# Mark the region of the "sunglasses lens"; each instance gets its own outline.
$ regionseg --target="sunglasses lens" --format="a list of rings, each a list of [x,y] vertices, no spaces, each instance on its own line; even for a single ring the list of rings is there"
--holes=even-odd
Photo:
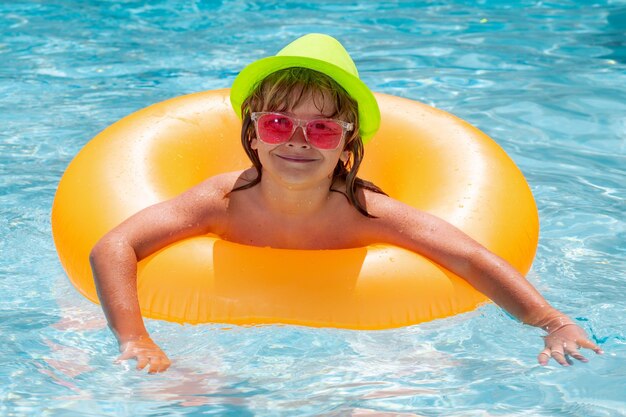
[[[257,132],[261,140],[269,144],[277,144],[288,141],[292,135],[294,124],[292,120],[289,117],[277,114],[267,114],[259,117],[257,124]]]
[[[341,125],[334,121],[330,120],[312,120],[306,124],[306,134],[310,144],[320,149],[335,149],[339,144],[343,135],[343,129]]]

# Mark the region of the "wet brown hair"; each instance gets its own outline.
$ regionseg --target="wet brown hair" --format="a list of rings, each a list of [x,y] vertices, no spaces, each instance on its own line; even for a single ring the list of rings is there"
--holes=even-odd
[[[248,183],[233,189],[232,192],[250,188],[261,182],[262,166],[257,153],[251,146],[251,142],[255,137],[256,133],[250,115],[254,111],[274,111],[281,112],[288,111],[296,107],[304,100],[312,99],[316,107],[323,113],[323,105],[329,97],[334,106],[334,113],[328,116],[354,124],[353,130],[347,134],[343,151],[348,151],[350,157],[345,161],[339,160],[333,172],[332,181],[330,191],[343,193],[350,203],[362,214],[368,217],[372,217],[358,198],[357,193],[359,189],[364,189],[379,193],[385,194],[381,189],[372,183],[358,178],[357,173],[364,155],[363,143],[359,133],[358,114],[358,104],[338,83],[323,73],[306,68],[295,67],[277,71],[271,74],[261,81],[242,104],[241,112],[243,119],[241,141],[244,149],[256,170],[257,176]],[[344,181],[346,185],[345,192],[332,188],[337,181]]]

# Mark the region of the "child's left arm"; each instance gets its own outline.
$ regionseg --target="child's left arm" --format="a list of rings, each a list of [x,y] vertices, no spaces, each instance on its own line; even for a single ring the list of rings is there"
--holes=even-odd
[[[564,366],[569,365],[568,356],[584,362],[588,360],[577,350],[581,347],[591,349],[600,355],[603,351],[587,337],[587,333],[563,313],[553,308],[529,282],[519,272],[503,259],[491,252],[467,235],[449,223],[437,217],[418,210],[392,199],[382,196],[371,196],[367,199],[368,211],[378,218],[372,220],[367,230],[376,235],[369,239],[387,242],[424,255],[452,272],[465,279],[473,286],[522,322],[544,329],[548,334],[544,337],[545,347],[538,356],[539,363],[545,366],[551,357]]]

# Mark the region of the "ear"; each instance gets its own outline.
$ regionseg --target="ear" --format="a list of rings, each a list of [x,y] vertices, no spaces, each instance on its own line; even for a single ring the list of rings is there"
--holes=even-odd
[[[255,137],[250,140],[250,148],[254,150],[258,150],[258,141],[256,137]]]
[[[346,150],[342,151],[339,158],[344,164],[347,163],[350,157],[351,152],[349,150]]]

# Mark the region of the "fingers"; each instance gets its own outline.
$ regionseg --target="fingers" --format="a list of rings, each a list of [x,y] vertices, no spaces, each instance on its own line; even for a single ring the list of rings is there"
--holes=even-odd
[[[147,356],[140,354],[129,353],[125,352],[116,359],[115,363],[119,363],[122,361],[135,358],[137,361],[136,370],[142,370],[148,366],[148,373],[152,374],[166,371],[170,367],[171,363],[169,359],[165,356]]]
[[[602,349],[588,339],[584,339],[576,341],[566,341],[562,339],[555,339],[549,336],[545,337],[546,345],[545,349],[541,351],[537,358],[538,362],[543,366],[547,365],[551,357],[558,363],[563,366],[569,366],[573,363],[570,358],[573,358],[582,362],[588,362],[588,359],[580,353],[579,348],[585,348],[593,350],[597,354],[601,354],[603,353]]]
[[[579,346],[584,348],[593,350],[596,354],[603,354],[604,352],[601,348],[589,340],[588,339],[584,339],[579,341],[578,342]]]
[[[134,351],[130,349],[127,349],[122,352],[122,353],[116,360],[115,362],[118,363],[125,360],[131,359],[137,356],[135,352]]]
[[[149,358],[148,357],[138,356],[137,358],[137,362],[136,369],[139,370],[143,370],[149,362]]]
[[[582,362],[588,362],[588,358],[587,360],[578,350],[578,345],[575,345],[571,343],[568,344],[567,342],[563,344],[564,350],[566,354]]]
[[[157,362],[155,361],[151,361],[150,363],[150,367],[148,372],[151,374],[164,372],[169,368],[171,364],[169,360],[166,357],[164,360],[162,359]]]
[[[551,356],[551,353],[549,348],[545,348],[542,352],[541,351],[537,358],[540,365],[544,366],[547,365]]]
[[[171,363],[167,357],[142,357],[137,359],[137,363],[136,370],[143,370],[149,364],[148,373],[152,374],[163,372],[167,370],[170,367]]]
[[[546,348],[538,356],[538,362],[543,366],[547,365],[548,362],[551,357],[558,363],[563,366],[569,366],[572,364],[568,360],[565,354],[562,350],[558,349],[554,349]]]
[[[152,374],[166,371],[170,367],[171,363],[170,361],[163,351],[158,348],[153,342],[146,343],[140,342],[131,342],[124,345],[122,354],[117,358],[115,362],[118,363],[125,360],[136,359],[137,361],[136,370],[142,370],[148,366],[148,373]]]

